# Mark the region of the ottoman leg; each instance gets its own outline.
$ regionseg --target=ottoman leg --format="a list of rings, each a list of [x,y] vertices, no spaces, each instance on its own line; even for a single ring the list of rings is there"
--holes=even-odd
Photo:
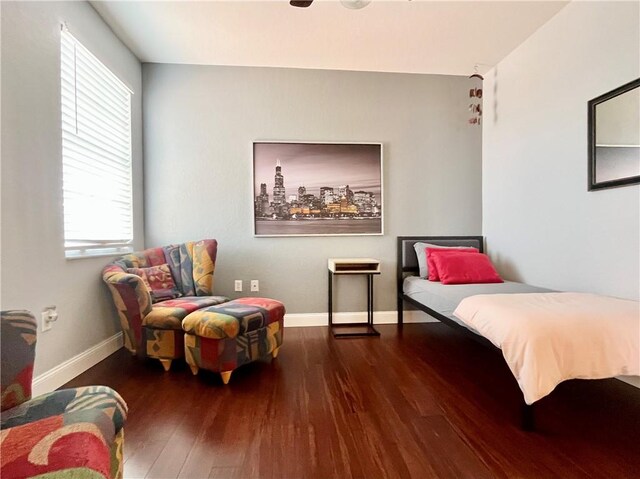
[[[220,373],[222,380],[225,385],[229,383],[230,378],[233,371],[226,371]]]
[[[276,348],[272,351],[272,356],[273,358],[277,358],[279,352],[279,348],[280,347]]]
[[[195,365],[189,365],[191,370],[193,374],[193,375],[197,375],[199,370],[199,367]]]
[[[162,363],[163,369],[164,367],[165,372],[169,371],[172,361],[171,359],[160,359],[158,360]]]

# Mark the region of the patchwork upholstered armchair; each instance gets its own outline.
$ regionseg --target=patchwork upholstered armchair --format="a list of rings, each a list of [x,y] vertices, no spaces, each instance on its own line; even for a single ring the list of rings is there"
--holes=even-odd
[[[3,311],[1,315],[1,398],[0,451],[1,458],[0,477],[10,479],[33,477],[50,478],[97,478],[117,479],[122,477],[124,432],[123,428],[127,412],[127,405],[116,392],[105,386],[92,386],[56,391],[31,399],[31,385],[34,363],[37,325],[34,317],[28,311]]]
[[[111,291],[124,333],[125,346],[134,354],[159,359],[165,370],[169,370],[172,360],[184,357],[184,334],[181,324],[185,316],[196,310],[228,301],[226,297],[213,295],[213,278],[217,253],[217,241],[212,239],[153,248],[120,257],[104,268],[102,277]]]

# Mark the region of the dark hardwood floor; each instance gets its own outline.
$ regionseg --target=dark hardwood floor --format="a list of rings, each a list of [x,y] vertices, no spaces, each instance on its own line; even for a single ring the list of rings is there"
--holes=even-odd
[[[332,339],[325,328],[286,328],[285,341],[277,360],[252,364],[235,371],[228,386],[223,386],[219,376],[206,372],[194,377],[184,363],[174,364],[166,374],[158,361],[139,361],[123,349],[66,385],[106,384],[119,391],[129,404],[129,416],[125,429],[125,478],[167,478],[434,478],[625,478],[640,477],[640,390],[616,380],[572,381],[563,384],[536,406],[537,431],[532,433],[520,430],[521,393],[501,356],[440,323],[408,324],[400,335],[394,326],[380,326],[381,338]]]

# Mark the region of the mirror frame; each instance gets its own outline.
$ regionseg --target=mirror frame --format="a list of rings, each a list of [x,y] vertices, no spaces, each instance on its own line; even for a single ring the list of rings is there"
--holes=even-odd
[[[610,99],[632,90],[640,87],[640,78],[632,81],[593,99],[588,102],[588,191],[631,185],[640,183],[640,175],[606,181],[597,182],[595,177],[596,169],[596,106]]]

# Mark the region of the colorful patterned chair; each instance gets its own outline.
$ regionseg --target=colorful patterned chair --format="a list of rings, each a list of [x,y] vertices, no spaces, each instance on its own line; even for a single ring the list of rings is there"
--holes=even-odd
[[[126,403],[116,392],[106,386],[92,386],[73,389],[60,390],[31,399],[31,385],[35,355],[37,324],[33,315],[26,311],[5,311],[0,314],[1,355],[0,478],[9,479],[38,477],[51,479],[58,478],[117,479],[122,477],[124,432],[123,428],[127,412]]]
[[[182,320],[190,313],[196,310],[228,301],[226,297],[213,295],[213,277],[217,252],[217,241],[213,239],[148,249],[120,257],[103,269],[103,279],[109,287],[123,328],[125,345],[132,353],[158,359],[168,372],[173,359],[184,357],[184,335],[181,325]]]
[[[220,373],[224,384],[228,383],[232,373],[236,368],[261,358],[276,357],[283,340],[283,326],[285,307],[280,301],[264,298],[246,297],[195,311],[186,316],[182,323],[185,334],[185,358],[195,376],[201,368]]]

